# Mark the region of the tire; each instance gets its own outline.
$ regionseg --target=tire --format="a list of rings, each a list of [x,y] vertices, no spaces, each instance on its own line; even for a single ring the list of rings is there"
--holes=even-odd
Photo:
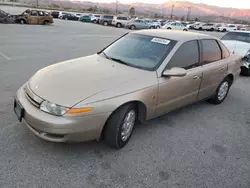
[[[118,149],[120,149],[124,147],[129,141],[132,135],[135,123],[136,123],[137,117],[137,111],[136,107],[133,103],[129,103],[117,109],[109,118],[106,123],[103,134],[105,143],[111,147]],[[128,120],[129,116],[131,119],[131,124],[125,124],[126,119]],[[123,129],[127,129],[128,132],[126,134],[126,130]]]
[[[136,26],[135,25],[131,25],[130,28],[131,30],[135,30],[136,28]]]
[[[93,20],[93,23],[96,24],[97,22],[97,20]]]
[[[213,32],[214,30],[214,28],[212,28],[209,30]]]
[[[155,29],[155,27],[154,26],[150,26],[149,29]]]
[[[117,23],[116,26],[117,28],[121,28],[122,27],[121,23]]]
[[[20,22],[20,24],[26,24],[26,21],[23,19],[21,19]]]
[[[226,29],[221,30],[224,32],[226,32]]]
[[[48,25],[50,23],[48,21],[44,21],[44,25]]]
[[[103,24],[104,26],[108,26],[108,22],[104,21]]]
[[[216,94],[208,101],[210,102],[216,105],[217,105],[223,102],[227,96],[230,88],[232,84],[233,81],[228,77],[226,77],[220,84],[216,91]],[[226,91],[220,90],[223,88],[227,88]]]
[[[199,29],[200,30],[202,30],[201,26]]]
[[[171,28],[169,27],[166,29],[171,30]]]
[[[66,20],[68,20],[67,16],[65,19]]]
[[[183,29],[183,31],[189,31],[187,29]]]
[[[241,69],[241,73],[239,73],[243,76],[250,76],[250,68],[249,68],[242,66]]]
[[[160,26],[156,26],[156,29],[160,29]]]

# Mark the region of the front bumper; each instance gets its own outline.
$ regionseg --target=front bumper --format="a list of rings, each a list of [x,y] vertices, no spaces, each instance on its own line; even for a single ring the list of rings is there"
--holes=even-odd
[[[42,111],[31,103],[27,98],[25,94],[24,87],[21,87],[17,93],[17,99],[21,104],[25,110],[24,115],[22,121],[34,134],[43,139],[48,141],[57,142],[80,142],[98,139],[100,138],[102,130],[106,121],[111,113],[104,113],[95,115],[81,116],[57,116],[51,115]]]

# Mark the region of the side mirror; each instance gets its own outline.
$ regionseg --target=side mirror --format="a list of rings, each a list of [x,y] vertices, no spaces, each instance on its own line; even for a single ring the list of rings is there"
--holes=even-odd
[[[173,67],[173,68],[166,70],[161,74],[165,77],[171,77],[169,76],[178,77],[182,77],[186,75],[187,73],[187,71],[185,69],[176,67]]]

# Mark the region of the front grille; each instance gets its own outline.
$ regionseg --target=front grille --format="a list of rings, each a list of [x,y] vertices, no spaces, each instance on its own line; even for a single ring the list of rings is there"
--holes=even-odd
[[[35,106],[39,108],[40,104],[30,97],[27,92],[25,92],[26,98]]]

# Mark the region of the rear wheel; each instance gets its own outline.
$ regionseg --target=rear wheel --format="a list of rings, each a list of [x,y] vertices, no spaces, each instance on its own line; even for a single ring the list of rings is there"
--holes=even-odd
[[[44,21],[44,25],[48,25],[50,23],[48,21]]]
[[[121,28],[122,27],[121,23],[117,23],[116,26],[116,27]]]
[[[210,31],[214,31],[214,28],[211,28]]]
[[[96,25],[97,21],[98,20],[93,20],[93,24],[94,22]]]
[[[187,31],[187,29],[183,29],[183,31]]]
[[[169,27],[166,29],[171,30],[171,28]]]
[[[113,113],[106,123],[104,131],[104,140],[106,144],[114,148],[119,149],[123,148],[126,145],[130,139],[136,122],[137,116],[137,111],[136,107],[132,102],[121,107]]]
[[[156,29],[160,29],[160,26],[156,26]]]
[[[233,81],[228,77],[224,79],[221,83],[216,91],[216,93],[209,101],[212,103],[217,105],[218,104],[222,103],[225,99],[226,98],[229,91],[231,85]]]
[[[26,21],[23,19],[21,19],[20,22],[20,24],[26,24]]]
[[[108,22],[105,21],[103,24],[104,26],[108,26]]]
[[[226,29],[221,30],[224,32],[226,32]]]
[[[68,20],[67,16],[65,19],[66,20]]]
[[[155,27],[154,26],[150,26],[149,29],[155,29]]]

